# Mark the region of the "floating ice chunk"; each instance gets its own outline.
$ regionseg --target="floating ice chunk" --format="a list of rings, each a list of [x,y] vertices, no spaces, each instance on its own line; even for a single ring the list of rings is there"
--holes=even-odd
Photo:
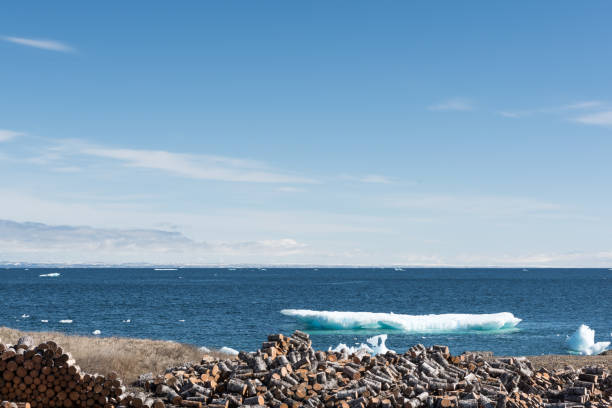
[[[183,319],[181,319],[177,321],[181,322],[185,322],[185,320]]]
[[[390,351],[395,352],[386,347],[385,343],[387,339],[387,334],[382,334],[367,339],[366,342],[367,344],[362,343],[358,346],[354,347],[346,346],[348,345],[342,343],[337,346],[333,350],[330,346],[329,351],[341,353],[345,352],[349,355],[353,354],[358,355],[366,354],[367,353],[373,355],[380,354],[384,354]]]
[[[21,318],[25,318],[23,319],[28,318],[31,316],[27,314],[23,314],[22,313]]]
[[[567,345],[569,350],[583,355],[588,355],[599,354],[604,351],[610,346],[610,342],[594,342],[595,331],[588,326],[583,324],[577,330],[574,334],[567,339]]]
[[[383,335],[378,335],[367,339],[367,343],[369,343],[372,348],[374,355],[379,354],[385,354],[388,352],[395,352],[387,348],[385,343],[387,339],[387,334],[381,334]]]
[[[341,353],[345,352],[349,355],[355,354],[359,355],[367,353],[369,354],[373,354],[373,350],[367,345],[362,343],[361,345],[352,347],[347,345],[343,343],[339,343],[333,350],[330,345],[328,352],[334,352]]]
[[[46,319],[40,320],[42,323],[48,323],[48,320]]]
[[[69,324],[73,322],[73,320],[68,319],[65,319],[58,321],[63,324]]]
[[[40,274],[39,277],[59,277],[60,275],[60,273],[50,273],[46,274]]]
[[[130,323],[131,321],[131,319],[125,319],[127,320],[122,320],[123,323]]]
[[[398,330],[406,332],[442,332],[465,331],[490,331],[514,328],[522,320],[507,312],[491,314],[449,314],[411,315],[388,313],[354,312],[324,311],[285,309],[280,312],[285,315],[294,317],[303,322],[311,328],[333,330],[377,329]]]
[[[100,335],[101,333],[101,331],[99,330],[95,330],[91,333],[94,335]]]
[[[238,355],[239,353],[238,351],[229,347],[225,347],[225,346],[218,350],[222,353],[233,355]]]

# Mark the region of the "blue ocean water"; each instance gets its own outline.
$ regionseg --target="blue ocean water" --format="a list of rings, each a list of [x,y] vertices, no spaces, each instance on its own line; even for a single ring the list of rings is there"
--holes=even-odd
[[[26,330],[52,330],[86,335],[100,329],[102,336],[125,336],[172,340],[210,347],[228,346],[236,349],[255,350],[269,333],[290,333],[296,329],[310,331],[315,347],[327,349],[340,343],[351,345],[362,342],[373,334],[388,333],[387,347],[401,352],[415,343],[449,345],[453,354],[469,350],[490,350],[499,355],[566,353],[565,339],[583,323],[596,330],[596,341],[610,341],[612,329],[612,271],[607,269],[408,269],[401,271],[390,269],[286,269],[282,268],[254,269],[181,269],[175,270],[89,268],[85,269],[0,269],[0,325]],[[280,313],[282,309],[300,309],[390,313],[418,315],[450,313],[468,313],[473,314],[509,312],[522,319],[516,330],[432,333],[406,333],[395,330],[312,330],[294,318]],[[51,273],[60,273],[58,277],[39,277]],[[73,323],[59,323],[70,319]]]

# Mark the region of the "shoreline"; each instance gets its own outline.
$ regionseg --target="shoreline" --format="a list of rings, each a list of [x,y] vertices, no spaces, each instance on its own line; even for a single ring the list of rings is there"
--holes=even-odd
[[[80,342],[91,343],[88,347],[99,346],[107,342],[116,342],[126,344],[131,344],[131,348],[151,347],[153,345],[174,350],[183,349],[186,354],[191,356],[206,355],[223,358],[231,355],[218,350],[206,348],[207,352],[201,350],[201,347],[185,343],[167,340],[163,340],[113,336],[109,337],[103,336],[67,334],[51,331],[27,331],[6,327],[0,327],[0,342],[16,342],[18,338],[27,335],[31,336],[39,342],[53,340],[59,344],[64,343]],[[575,368],[593,364],[600,364],[612,371],[612,350],[608,350],[607,354],[591,355],[559,354],[525,355],[520,354],[497,356],[488,351],[484,351],[485,354],[491,353],[491,358],[525,357],[530,360],[536,369],[543,368],[551,370],[564,368],[568,364]],[[467,351],[464,353],[474,353],[478,351]],[[403,350],[398,350],[399,354]]]

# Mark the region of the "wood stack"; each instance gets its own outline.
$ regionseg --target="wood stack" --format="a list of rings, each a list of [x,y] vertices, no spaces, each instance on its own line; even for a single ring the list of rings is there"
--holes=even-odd
[[[240,352],[236,359],[214,360],[205,359],[201,363],[168,369],[164,376],[143,376],[139,382],[145,391],[161,397],[170,406],[224,408],[256,408],[265,406],[275,408],[378,408],[455,407],[466,408],[591,407],[612,407],[612,381],[605,369],[598,367],[587,367],[580,370],[569,368],[556,372],[534,371],[529,361],[524,358],[493,359],[487,354],[467,354],[451,357],[448,347],[415,345],[404,354],[389,353],[373,356],[363,353],[352,354],[335,352],[313,351],[308,334],[297,331],[292,336],[270,335],[257,353]]]
[[[7,345],[0,342],[0,401],[4,400],[17,402],[2,402],[1,407],[108,407],[119,404],[125,389],[120,380],[112,373],[107,376],[83,374],[70,355],[55,343],[51,341],[46,342],[34,347],[33,339],[29,335],[19,339],[17,345]]]
[[[246,408],[438,408],[442,407],[473,408],[565,408],[574,407],[595,408],[612,407],[612,378],[604,367],[587,367],[577,370],[570,367],[554,371],[541,369],[536,372],[528,360],[520,357],[494,359],[488,353],[469,353],[453,357],[446,346],[413,346],[404,354],[389,353],[373,356],[361,351],[356,353],[313,351],[309,335],[296,330],[289,338],[280,334],[270,335],[257,352],[240,352],[237,358],[218,360],[204,358],[201,362],[168,369],[163,376],[142,375],[131,392],[126,392],[116,375],[103,376],[83,374],[68,354],[51,341],[34,347],[31,338],[21,338],[16,346],[0,345],[0,400],[20,401],[20,403],[2,402],[0,408],[53,407],[117,407],[156,408],[173,407]]]

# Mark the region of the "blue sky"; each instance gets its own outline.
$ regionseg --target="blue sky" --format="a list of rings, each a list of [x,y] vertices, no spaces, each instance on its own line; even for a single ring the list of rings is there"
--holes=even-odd
[[[6,2],[0,9],[0,220],[0,260],[39,262],[140,262],[194,264],[258,263],[273,264],[575,266],[612,266],[612,160],[612,35],[610,2],[447,2],[443,3],[379,2],[110,2],[98,3]]]

